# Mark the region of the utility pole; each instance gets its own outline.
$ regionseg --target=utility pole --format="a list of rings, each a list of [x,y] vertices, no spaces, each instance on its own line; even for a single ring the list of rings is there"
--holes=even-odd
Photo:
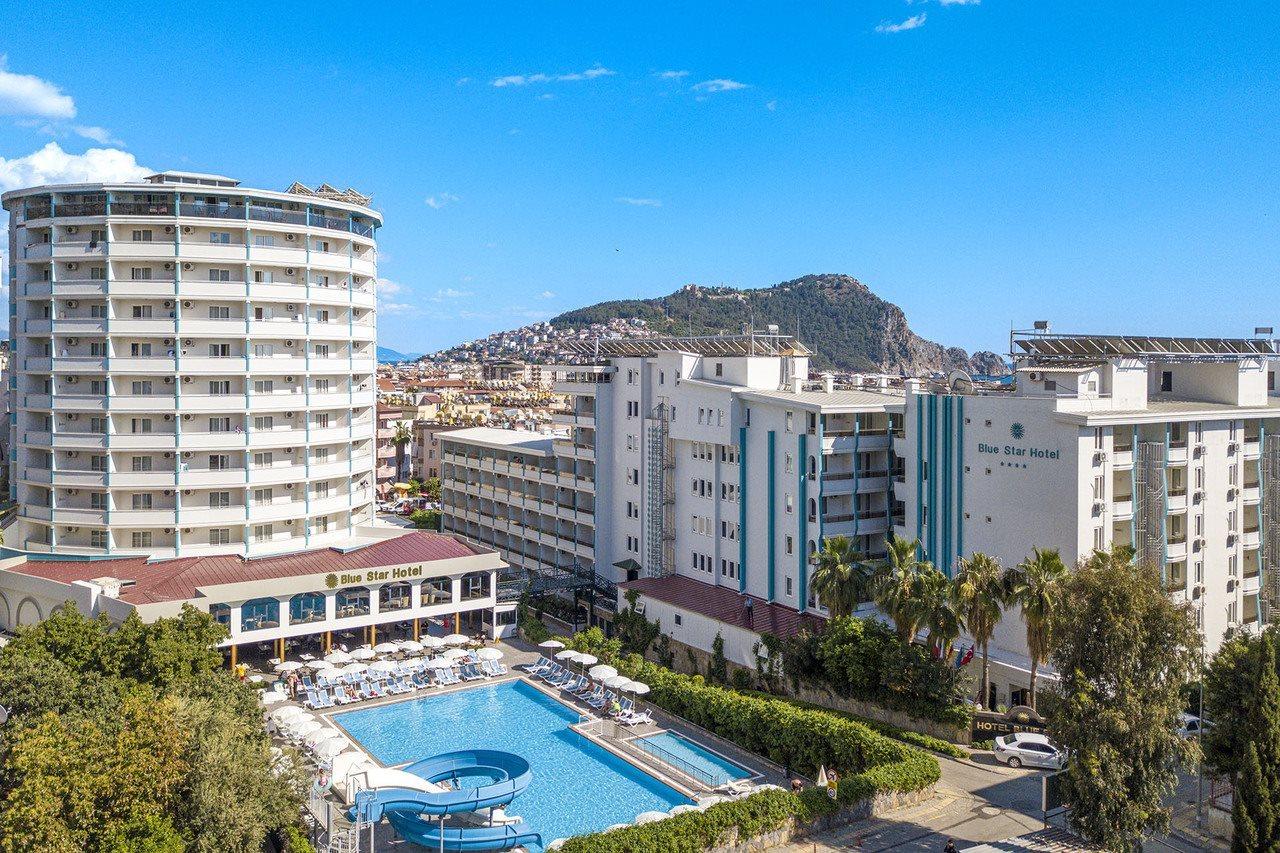
[[[1199,620],[1201,631],[1201,668],[1199,680],[1199,688],[1198,713],[1199,719],[1197,737],[1202,747],[1205,723],[1204,718],[1204,683],[1206,666],[1203,628],[1204,624],[1204,603],[1205,599],[1204,588],[1202,584],[1197,587],[1199,594]],[[1198,828],[1204,828],[1204,757],[1201,753],[1197,769],[1197,808],[1196,819]]]

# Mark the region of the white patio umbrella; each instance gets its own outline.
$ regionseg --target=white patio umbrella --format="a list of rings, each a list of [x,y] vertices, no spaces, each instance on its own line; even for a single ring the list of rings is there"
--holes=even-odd
[[[621,685],[629,683],[631,681],[627,677],[620,675],[615,675],[604,679],[602,683],[607,687],[611,689],[619,689]]]
[[[350,654],[351,659],[358,661],[367,661],[376,658],[378,653],[370,648],[362,648],[357,649]]]
[[[304,665],[301,661],[286,660],[274,666],[274,671],[280,673],[285,673],[298,670],[304,667]]]
[[[301,707],[294,705],[288,705],[274,710],[270,713],[270,717],[278,723],[282,723],[290,719],[307,715],[307,712]]]
[[[645,824],[664,820],[670,817],[668,813],[656,810],[643,812],[636,817],[635,824]]]
[[[588,673],[592,678],[599,680],[607,679],[618,675],[616,668],[606,664],[600,664],[591,667]]]
[[[341,672],[349,674],[358,674],[363,672],[368,668],[366,664],[355,662],[342,667]]]
[[[418,641],[425,649],[436,649],[443,648],[446,644],[442,638],[428,635],[424,635]]]
[[[650,690],[649,685],[636,681],[629,681],[619,688],[625,692],[630,692],[638,696],[647,694]]]
[[[718,795],[713,795],[702,799],[695,805],[695,809],[699,811],[704,811],[714,805],[728,801],[728,798]]]
[[[363,764],[373,765],[363,752],[352,751],[339,754],[331,763],[331,775],[334,780],[345,779],[352,770]]]
[[[349,742],[344,738],[332,738],[319,744],[313,752],[316,757],[322,760],[329,760],[342,753],[350,747]]]
[[[556,654],[555,658],[559,660],[566,660],[571,661],[576,660],[579,653],[570,649],[564,649]]]
[[[313,718],[308,720],[303,720],[295,724],[287,724],[286,728],[293,738],[305,738],[305,736],[322,728],[324,728],[324,724]]]
[[[264,705],[274,705],[285,700],[287,698],[285,694],[273,691],[262,691],[259,696],[260,702]]]
[[[421,652],[424,648],[423,643],[415,640],[403,640],[398,643],[400,649],[406,652]]]
[[[335,729],[329,726],[323,726],[309,733],[303,738],[303,742],[309,747],[314,748],[322,742],[333,737],[340,736],[340,733]]]
[[[352,658],[350,654],[341,650],[333,650],[323,658],[323,662],[335,665],[339,665],[351,662]]]
[[[551,639],[538,644],[539,648],[550,649],[562,649],[566,646],[562,641]]]
[[[467,657],[469,653],[462,649],[455,648],[449,649],[441,653],[440,657],[445,659],[451,662],[461,658]]]
[[[503,653],[500,649],[492,647],[486,647],[477,651],[476,655],[479,659],[495,661],[503,658]]]
[[[670,815],[674,816],[688,812],[697,811],[696,807],[690,804],[681,804],[672,808],[669,812]]]
[[[596,656],[586,653],[580,653],[575,659],[576,662],[585,666],[589,666],[598,663],[598,659]]]
[[[399,669],[399,664],[394,661],[381,660],[372,662],[368,667],[370,671],[381,672],[392,672]]]
[[[373,651],[379,654],[391,654],[399,652],[400,648],[398,644],[394,642],[383,642],[373,646]]]
[[[443,638],[445,645],[463,645],[471,642],[472,640],[467,636],[455,633],[446,636]]]

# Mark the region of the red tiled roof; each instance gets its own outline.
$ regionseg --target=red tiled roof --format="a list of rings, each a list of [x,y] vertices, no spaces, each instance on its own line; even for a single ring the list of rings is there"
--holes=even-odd
[[[680,575],[672,575],[662,578],[645,578],[619,584],[622,589],[637,591],[641,594],[685,610],[695,612],[712,619],[759,633],[770,633],[782,638],[792,637],[803,628],[815,629],[821,626],[824,620],[815,614],[802,614],[792,608],[741,593],[729,587],[712,585]],[[746,599],[751,599],[752,607],[749,617],[746,606]]]
[[[329,548],[279,556],[246,560],[234,555],[181,558],[151,562],[142,557],[88,561],[57,561],[29,560],[12,571],[65,583],[108,577],[135,582],[121,590],[120,599],[133,605],[194,598],[197,587],[347,571],[473,556],[487,552],[473,548],[451,537],[423,531],[414,531],[398,537],[369,545],[345,553]]]

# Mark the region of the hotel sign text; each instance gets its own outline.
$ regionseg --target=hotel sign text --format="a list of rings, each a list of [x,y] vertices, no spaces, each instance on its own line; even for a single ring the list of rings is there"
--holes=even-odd
[[[979,453],[1005,455],[1003,456],[1055,460],[1060,458],[1060,450],[1034,447],[1029,448],[1017,447],[1013,445],[1007,445],[1000,446],[983,443],[979,443],[978,448]]]
[[[326,580],[326,585],[330,587],[364,584],[378,582],[400,580],[423,577],[424,573],[423,565],[408,567],[398,567],[390,569],[372,569],[364,572],[354,573],[344,573],[336,576],[330,575]]]

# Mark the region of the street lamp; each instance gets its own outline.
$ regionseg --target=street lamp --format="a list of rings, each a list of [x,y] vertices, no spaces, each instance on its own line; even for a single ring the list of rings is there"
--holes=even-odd
[[[1201,652],[1201,668],[1198,680],[1199,684],[1198,715],[1199,719],[1198,730],[1201,746],[1204,727],[1204,693],[1205,661],[1206,651],[1204,637],[1204,618],[1205,588],[1203,584],[1196,584],[1192,590],[1192,594],[1197,602]],[[1197,827],[1202,829],[1204,821],[1204,758],[1202,753],[1198,761],[1197,786]]]

